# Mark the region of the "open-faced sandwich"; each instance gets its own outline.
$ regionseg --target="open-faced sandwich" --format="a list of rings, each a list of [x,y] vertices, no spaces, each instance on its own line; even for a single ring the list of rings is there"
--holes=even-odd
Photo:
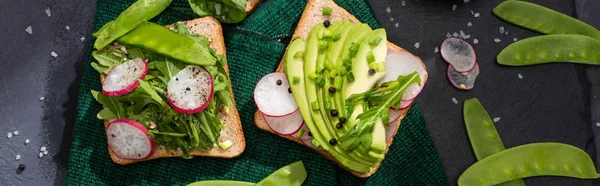
[[[164,157],[176,157],[191,158],[195,156],[206,156],[228,158],[239,156],[245,150],[245,141],[238,113],[234,101],[225,54],[225,48],[221,26],[215,18],[208,17],[172,24],[167,27],[146,21],[137,21],[138,15],[145,15],[149,19],[163,10],[171,1],[156,7],[158,1],[153,1],[154,5],[149,7],[138,1],[125,11],[115,20],[107,24],[94,34],[103,38],[95,42],[111,43],[100,47],[92,53],[97,62],[92,62],[92,67],[100,73],[102,91],[92,91],[93,97],[104,107],[97,115],[98,119],[104,120],[109,153],[114,163],[127,164]]]
[[[309,147],[359,177],[368,177],[375,173],[385,156],[402,119],[415,98],[423,88],[427,78],[427,73],[424,65],[420,59],[403,49],[387,41],[385,29],[372,29],[368,25],[360,23],[356,18],[330,0],[309,0],[290,43],[277,71],[267,75],[260,80],[255,89],[254,98],[259,111],[255,112],[255,125],[260,128]]]

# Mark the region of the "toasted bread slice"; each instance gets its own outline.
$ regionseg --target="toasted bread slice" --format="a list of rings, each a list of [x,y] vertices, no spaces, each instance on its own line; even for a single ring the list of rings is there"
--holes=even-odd
[[[292,37],[293,39],[299,37],[305,40],[312,28],[316,25],[322,23],[326,20],[330,20],[330,22],[337,22],[345,20],[349,20],[355,23],[360,23],[360,21],[341,7],[331,0],[309,0],[296,29]],[[278,134],[271,130],[265,120],[261,112],[257,111],[254,118],[256,126],[261,129],[267,131],[298,143],[304,145],[302,141],[292,135],[286,136]],[[371,172],[364,172],[364,173],[352,171],[333,158],[329,153],[323,150],[317,150],[321,155],[334,162],[344,169],[350,172],[357,177],[365,178],[370,176],[376,172],[380,165],[379,163]],[[404,49],[388,41],[388,51],[403,51]],[[405,109],[401,114],[399,119],[397,120],[398,124],[394,130],[394,136],[397,132],[401,121],[407,113],[408,109]],[[322,7],[331,7],[333,11],[330,16],[322,16]],[[282,59],[276,72],[282,72],[283,70],[284,60]],[[386,154],[393,140],[391,137],[387,143]],[[427,77],[426,73],[425,77]]]
[[[253,12],[261,1],[262,0],[247,0],[245,8],[246,13],[249,14]]]
[[[226,150],[217,147],[204,151],[194,150],[189,153],[193,156],[202,156],[226,158],[231,158],[239,156],[245,150],[246,143],[242,129],[241,122],[236,106],[230,106],[228,115],[224,110],[220,111],[219,116],[220,121],[224,124],[224,128],[221,132],[219,140],[224,141],[229,140],[233,142],[232,146]],[[215,48],[217,53],[226,57],[226,50],[221,25],[214,17],[206,17],[182,22],[192,33],[194,33],[206,36],[210,42],[210,47]],[[124,159],[115,155],[109,147],[108,151],[112,160],[116,163],[122,165],[160,158],[181,156],[182,152],[174,150],[168,151],[162,146],[158,146],[153,153],[148,158],[141,160]],[[225,68],[229,79],[229,71],[226,63]],[[233,100],[233,92],[230,81],[230,90]],[[102,82],[105,78],[101,75],[100,79]],[[105,127],[109,121],[104,121]]]

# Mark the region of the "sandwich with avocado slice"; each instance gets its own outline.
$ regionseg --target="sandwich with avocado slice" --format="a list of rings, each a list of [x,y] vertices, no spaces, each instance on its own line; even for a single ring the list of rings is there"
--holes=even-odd
[[[410,106],[425,84],[427,77],[425,66],[419,58],[388,41],[385,29],[373,29],[367,25],[361,23],[353,16],[330,0],[309,0],[277,71],[262,78],[255,88],[254,97],[258,110],[255,114],[255,123],[257,127],[309,147],[358,177],[368,177],[375,173],[385,156],[402,119]]]
[[[97,113],[97,119],[104,120],[104,131],[107,137],[108,151],[111,158],[117,164],[129,164],[153,159],[171,157],[193,158],[195,156],[205,156],[225,158],[237,157],[244,151],[246,144],[239,116],[234,101],[226,58],[226,54],[221,25],[214,17],[207,17],[184,21],[165,26],[145,21],[137,21],[141,16],[150,19],[167,7],[170,1],[157,1],[147,2],[140,0],[132,5],[116,19],[108,23],[97,32],[98,36],[107,36],[96,39],[96,49],[92,54],[95,60],[91,65],[99,74],[99,80],[102,86],[100,90],[94,90],[90,93],[104,108]]]

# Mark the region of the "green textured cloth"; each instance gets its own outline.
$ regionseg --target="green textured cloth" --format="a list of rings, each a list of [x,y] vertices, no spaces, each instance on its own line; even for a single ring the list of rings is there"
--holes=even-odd
[[[264,0],[257,10],[241,23],[233,25],[223,25],[228,60],[236,103],[241,117],[247,145],[243,154],[239,158],[229,159],[199,157],[189,160],[178,158],[168,158],[121,166],[112,162],[108,154],[103,122],[95,118],[102,106],[96,102],[90,94],[90,90],[100,90],[99,74],[89,65],[91,54],[88,60],[79,90],[78,113],[76,121],[67,177],[65,185],[183,185],[200,180],[235,180],[257,182],[279,168],[302,159],[309,173],[305,185],[449,185],[423,119],[416,105],[412,107],[403,121],[399,131],[379,171],[368,179],[361,179],[356,177],[309,149],[259,129],[253,124],[253,118],[256,107],[253,101],[253,88],[260,78],[276,69],[306,4],[306,0]],[[95,30],[116,17],[135,0],[98,0],[96,15]],[[167,9],[151,21],[163,24],[192,19],[197,17],[191,10],[186,0],[175,0]],[[362,0],[340,0],[336,2],[361,20],[374,28],[380,27],[367,4]]]

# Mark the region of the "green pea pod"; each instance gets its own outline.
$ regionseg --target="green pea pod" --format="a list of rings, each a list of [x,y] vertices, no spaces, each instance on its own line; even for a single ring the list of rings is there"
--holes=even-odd
[[[491,186],[517,179],[539,176],[561,176],[585,179],[596,179],[600,177],[595,168],[594,163],[589,155],[584,151],[576,147],[567,144],[547,142],[545,143],[532,143],[511,148],[491,155],[479,161],[471,166],[458,178],[458,186]]]
[[[137,27],[139,25],[147,21],[161,13],[167,7],[168,7],[172,0],[139,0],[130,6],[124,11],[114,20],[108,23],[98,30],[98,32],[93,34],[97,38],[93,46],[98,50],[103,48],[111,43],[118,38]]]
[[[550,35],[538,36],[525,39],[519,41],[511,44],[505,48],[497,55],[497,63],[510,66],[522,66],[542,64],[554,62],[567,62],[594,65],[600,65],[600,41],[587,36],[568,34],[558,34],[556,35]]]
[[[505,1],[493,9],[493,13],[500,18],[510,23],[536,31],[545,34],[573,34],[586,35],[600,40],[600,31],[593,27],[572,17],[539,5],[523,1]]]
[[[129,32],[117,39],[118,42],[143,48],[170,58],[194,65],[208,66],[216,64],[216,58],[211,53],[207,47],[184,35],[172,31],[160,25],[149,22],[145,22]]]
[[[494,123],[487,112],[484,107],[477,98],[472,98],[474,99],[465,100],[463,110],[465,125],[473,151],[478,161],[483,159],[486,157],[501,151],[505,150],[505,148],[496,128],[495,129]],[[522,179],[518,179],[498,185],[499,186],[524,186],[525,184]]]
[[[192,183],[187,185],[188,186],[251,186],[255,183],[238,181],[220,180],[211,180],[209,181],[201,181]]]
[[[283,185],[288,186],[299,186],[303,183],[307,176],[306,170],[301,160],[296,162],[288,165],[279,169],[268,176],[256,184],[255,186]]]

